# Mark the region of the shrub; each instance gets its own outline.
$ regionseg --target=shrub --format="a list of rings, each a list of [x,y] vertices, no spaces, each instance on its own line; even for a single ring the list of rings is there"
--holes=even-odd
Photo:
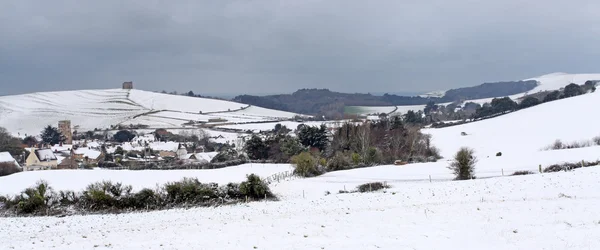
[[[363,184],[358,186],[357,189],[360,192],[370,192],[389,188],[390,186],[384,183],[380,182],[371,182],[373,183],[369,183]]]
[[[1,164],[0,162],[0,176],[5,176],[19,172],[21,172],[21,169],[15,165],[16,164],[6,162],[2,162]]]
[[[381,163],[382,154],[381,153],[378,149],[374,147],[370,147],[367,151],[367,153],[365,157],[365,162],[372,165]]]
[[[131,194],[132,187],[130,186],[123,185],[120,183],[114,183],[114,184],[110,181],[103,181],[101,182],[93,183],[89,185],[83,193],[81,197],[82,201],[81,205],[91,210],[100,210],[114,208],[124,208],[128,206],[121,200],[127,199]]]
[[[535,174],[534,172],[530,171],[517,171],[512,174],[514,176],[520,175],[524,175]]]
[[[600,136],[596,136],[598,137],[595,137],[592,139],[595,144],[600,146]]]
[[[128,208],[147,209],[155,209],[159,207],[161,203],[161,196],[149,188],[145,188],[131,196],[126,198],[126,204],[123,205]]]
[[[558,150],[566,148],[565,147],[561,140],[559,140],[557,139],[551,146],[550,148],[554,150]]]
[[[225,186],[222,186],[219,190],[219,196],[223,197],[224,198],[237,199],[241,199],[245,198],[245,196],[240,190],[240,184],[236,183],[229,183]]]
[[[502,156],[502,152],[499,152],[495,155],[498,157]]]
[[[33,187],[28,188],[23,191],[20,196],[16,198],[17,204],[17,213],[24,213],[28,214],[33,213],[42,213],[47,212],[50,207],[54,204],[55,198],[55,194],[52,189],[45,181],[40,181]]]
[[[58,194],[58,201],[61,206],[68,206],[77,204],[79,201],[79,197],[75,192],[71,191],[60,191]]]
[[[292,157],[292,163],[294,167],[294,173],[300,176],[305,177],[312,177],[317,176],[322,174],[318,167],[317,159],[307,152],[303,152],[298,155]]]
[[[239,184],[239,189],[241,194],[250,198],[255,199],[271,198],[274,197],[269,188],[267,184],[258,176],[254,174],[247,175],[247,180]]]
[[[361,161],[361,158],[359,154],[357,153],[352,153],[352,156],[351,154],[352,161],[354,165],[358,165]]]
[[[456,153],[453,160],[448,168],[453,171],[454,175],[456,176],[456,180],[466,180],[475,178],[474,173],[475,165],[477,161],[476,157],[474,155],[474,150],[466,147],[463,147]]]
[[[214,183],[207,184],[203,184],[199,182],[197,178],[185,178],[181,181],[170,183],[165,184],[166,197],[168,202],[175,203],[198,203],[208,199],[215,198],[217,197],[218,185]]]
[[[346,156],[345,156],[340,152],[336,152],[334,156],[331,158],[327,164],[327,167],[328,171],[333,171],[349,169],[350,163]]]

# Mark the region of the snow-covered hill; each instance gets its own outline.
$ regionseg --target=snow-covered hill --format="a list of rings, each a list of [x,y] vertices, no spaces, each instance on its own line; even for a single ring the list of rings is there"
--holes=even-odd
[[[449,157],[463,146],[474,148],[480,157],[494,156],[498,152],[502,152],[504,156],[515,154],[526,154],[538,152],[558,139],[564,142],[585,141],[600,135],[600,117],[594,114],[594,107],[600,107],[600,91],[597,92],[546,103],[494,118],[466,124],[438,129],[428,129],[423,131],[433,136],[432,143],[441,149],[443,157]],[[468,136],[462,136],[460,132],[466,132]],[[600,159],[600,147],[597,155]]]
[[[201,121],[206,122],[210,119],[224,119],[224,122],[240,122],[267,121],[292,118],[295,114],[287,112],[266,109],[228,101],[164,94],[138,90],[110,89],[106,90],[88,90],[34,93],[21,95],[5,96],[0,96],[0,127],[5,127],[11,132],[17,134],[37,134],[46,125],[56,126],[59,120],[71,120],[76,130],[83,131],[92,130],[96,128],[106,128],[113,125],[143,124],[156,127],[181,127],[181,124],[191,121]]]
[[[424,130],[432,135],[434,144],[446,158],[434,163],[410,164],[402,166],[381,166],[333,172],[315,178],[283,180],[270,185],[281,200],[277,202],[259,202],[232,206],[110,215],[28,218],[4,218],[0,220],[0,237],[2,245],[10,249],[177,249],[512,249],[600,249],[600,218],[596,208],[600,205],[600,198],[596,191],[600,186],[600,167],[583,168],[568,172],[505,177],[520,169],[537,172],[538,167],[563,162],[594,161],[600,159],[600,146],[554,151],[540,150],[558,138],[566,142],[588,139],[600,135],[600,119],[590,110],[600,105],[600,91],[547,103],[488,120],[452,127]],[[137,189],[180,179],[185,176],[198,177],[201,181],[222,183],[241,180],[246,174],[257,173],[263,177],[292,170],[290,165],[247,164],[242,166],[211,170],[143,171],[71,170],[26,172],[0,177],[0,194],[14,194],[40,179],[45,179],[58,190],[81,190],[91,182],[108,179],[132,185]],[[449,159],[462,145],[474,148],[479,159],[475,173],[477,180],[455,182],[447,168]],[[338,194],[339,190],[352,190],[358,185],[377,181],[387,182],[393,187],[385,192],[361,194]],[[498,151],[503,153],[501,157],[494,156]]]
[[[580,74],[558,73],[549,74],[527,79],[523,81],[534,80],[539,84],[533,89],[529,91],[509,96],[511,99],[516,100],[528,94],[537,93],[543,91],[547,91],[558,90],[571,83],[575,83],[581,85],[590,80],[600,80],[600,74]],[[426,105],[416,105],[412,106],[352,106],[351,109],[359,111],[358,113],[364,114],[379,113],[383,112],[388,113],[392,112],[396,114],[404,114],[409,110],[419,111],[424,109]],[[445,91],[437,91],[421,95],[423,97],[442,97],[445,93]],[[485,99],[467,100],[464,102],[473,102],[483,104],[487,102],[489,103],[494,98],[483,98]],[[442,105],[447,105],[450,103],[442,103]]]

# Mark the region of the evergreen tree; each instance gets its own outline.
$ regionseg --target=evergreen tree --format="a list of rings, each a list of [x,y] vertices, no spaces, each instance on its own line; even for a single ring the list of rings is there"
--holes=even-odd
[[[261,138],[256,135],[253,135],[250,140],[247,141],[245,145],[245,150],[248,155],[249,158],[253,160],[267,159],[269,157],[268,152],[269,152],[268,148],[266,144]]]
[[[327,146],[329,141],[327,137],[327,130],[326,126],[322,124],[320,127],[305,126],[299,127],[298,138],[301,144],[307,147],[317,148],[321,151],[325,150]]]
[[[560,94],[560,92],[558,91],[553,91],[551,92],[544,97],[543,101],[544,103],[547,102],[553,101],[558,99]]]
[[[583,94],[583,90],[581,86],[580,86],[576,84],[572,83],[568,85],[567,85],[564,90],[564,98],[576,96]]]
[[[66,139],[60,132],[56,127],[51,127],[53,126],[48,125],[41,133],[42,142],[52,145],[52,146],[64,142]]]
[[[537,98],[531,96],[526,98],[519,104],[519,109],[527,108],[530,107],[535,106],[541,103]]]

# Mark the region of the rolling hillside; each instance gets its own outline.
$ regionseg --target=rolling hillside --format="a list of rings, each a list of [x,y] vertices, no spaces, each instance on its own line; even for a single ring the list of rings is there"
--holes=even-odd
[[[537,93],[543,91],[550,91],[562,88],[571,83],[575,83],[581,85],[590,80],[600,80],[600,74],[579,74],[557,73],[549,74],[522,80],[525,81],[537,81],[538,85],[530,91],[508,96],[512,99],[515,100],[529,94]],[[393,114],[403,114],[410,110],[418,111],[424,109],[426,105],[415,105],[411,106],[351,106],[346,109],[352,111],[346,113],[361,114],[367,114],[383,112]],[[489,103],[494,98],[482,98],[484,99],[466,100],[464,102],[473,102],[483,104],[487,102]],[[421,95],[424,97],[440,97],[446,91],[437,91],[430,94]],[[443,105],[447,105],[451,103],[440,103]]]
[[[0,219],[0,238],[8,240],[2,244],[13,249],[45,249],[49,248],[72,249],[187,249],[191,248],[212,249],[307,249],[442,249],[459,245],[461,249],[595,249],[600,248],[598,208],[600,201],[596,191],[599,187],[600,166],[583,168],[568,172],[537,174],[538,167],[564,162],[593,161],[600,159],[600,146],[554,151],[540,150],[558,138],[564,141],[587,140],[600,134],[597,124],[600,120],[589,111],[600,104],[600,91],[540,105],[488,120],[445,128],[424,130],[433,136],[433,144],[438,147],[445,158],[437,162],[394,166],[389,165],[332,172],[317,177],[304,179],[290,178],[272,183],[270,187],[280,197],[278,202],[258,202],[228,206],[117,214],[57,217],[7,218]],[[187,176],[198,177],[200,181],[222,183],[241,180],[246,174],[255,173],[263,177],[293,170],[290,164],[246,164],[241,166],[212,170],[137,171],[85,170],[66,170],[26,172],[0,177],[0,194],[13,195],[41,179],[47,180],[56,190],[81,190],[94,181],[111,180],[133,185],[134,189],[149,188]],[[475,170],[476,180],[450,181],[453,177],[447,167],[449,158],[461,146],[473,147],[479,160]],[[358,185],[378,181],[387,182],[391,189],[370,193],[341,194],[339,190],[353,190]],[[507,176],[518,170],[526,170],[537,173],[525,176]],[[501,157],[494,156],[497,151],[504,153]],[[235,238],[223,232],[235,232]],[[36,231],[35,238],[27,233]],[[199,231],[205,237],[197,237]]]
[[[107,89],[109,90],[88,90],[34,93],[21,95],[5,96],[0,96],[0,126],[6,128],[13,133],[22,135],[27,134],[37,134],[46,125],[56,125],[59,120],[71,120],[76,130],[83,131],[92,130],[96,128],[103,129],[115,125],[143,124],[152,127],[181,127],[184,122],[195,121],[207,122],[211,119],[224,119],[220,122],[239,123],[273,121],[291,118],[297,114],[266,109],[228,101],[163,94],[139,90]]]

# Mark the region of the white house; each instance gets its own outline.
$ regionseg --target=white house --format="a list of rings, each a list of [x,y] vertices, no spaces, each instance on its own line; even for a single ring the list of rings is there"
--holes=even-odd
[[[0,163],[12,163],[16,165],[16,166],[20,168],[20,165],[18,163],[12,156],[9,152],[0,152]]]

